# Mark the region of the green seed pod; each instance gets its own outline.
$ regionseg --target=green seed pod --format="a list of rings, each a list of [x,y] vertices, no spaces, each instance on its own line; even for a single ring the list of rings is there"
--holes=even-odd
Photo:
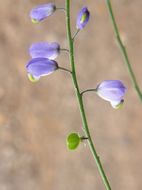
[[[69,150],[75,150],[79,145],[81,140],[80,139],[79,135],[76,133],[72,133],[68,135],[66,142],[67,142],[67,146]]]

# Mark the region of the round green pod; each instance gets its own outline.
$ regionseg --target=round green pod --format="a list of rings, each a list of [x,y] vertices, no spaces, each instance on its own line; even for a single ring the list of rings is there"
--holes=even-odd
[[[76,133],[73,133],[69,134],[66,141],[67,141],[67,146],[69,150],[75,150],[79,145],[81,140],[80,139],[79,135]]]

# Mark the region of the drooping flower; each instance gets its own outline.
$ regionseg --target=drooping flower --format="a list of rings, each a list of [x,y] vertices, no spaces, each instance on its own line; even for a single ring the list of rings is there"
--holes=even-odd
[[[55,42],[51,43],[45,42],[40,42],[36,43],[33,43],[29,49],[29,52],[32,58],[36,58],[40,57],[47,58],[53,60],[59,55],[60,51],[60,46],[59,44]]]
[[[46,19],[46,18],[54,13],[56,9],[56,7],[54,3],[46,3],[48,4],[43,4],[36,7],[31,10],[30,15],[31,19],[33,23],[38,23],[43,20]]]
[[[77,29],[83,29],[85,27],[89,20],[90,14],[90,13],[87,8],[88,7],[83,7],[78,14],[76,24]]]
[[[58,69],[58,65],[56,61],[47,59],[48,58],[33,58],[33,59],[29,61],[29,62],[26,66],[26,67],[28,74],[29,80],[31,80],[33,82],[37,81],[37,79],[38,81],[40,77],[48,75],[52,73],[56,70]]]
[[[104,81],[97,86],[96,91],[98,95],[99,96],[103,99],[110,102],[112,106],[113,107],[117,109],[118,108],[122,106],[120,105],[122,105],[124,101],[123,98],[126,91],[126,88],[121,81],[117,80],[106,80]]]

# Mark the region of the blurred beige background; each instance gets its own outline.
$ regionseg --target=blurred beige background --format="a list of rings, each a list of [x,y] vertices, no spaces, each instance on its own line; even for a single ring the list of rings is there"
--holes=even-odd
[[[105,190],[99,175],[94,161],[88,147],[82,144],[77,151],[73,152],[68,151],[65,143],[67,134],[72,131],[76,131],[83,135],[81,120],[70,76],[63,72],[56,72],[51,75],[41,79],[38,83],[33,84],[28,81],[26,73],[25,66],[30,58],[28,54],[28,47],[34,42],[42,41],[46,40],[50,42],[57,41],[62,44],[63,47],[67,47],[64,12],[58,11],[44,22],[37,25],[32,24],[29,17],[29,13],[33,6],[46,1],[42,0],[5,0],[0,2],[0,58],[1,62],[0,73],[0,190]],[[87,5],[91,13],[91,19],[85,29],[81,31],[75,42],[76,54],[75,54],[77,73],[81,90],[94,87],[100,82],[107,79],[118,79],[123,80],[128,89],[125,99],[125,106],[120,110],[114,110],[109,104],[98,97],[94,94],[87,94],[84,99],[88,120],[92,136],[113,190],[141,190],[142,188],[142,122],[142,105],[131,85],[131,82],[116,43],[104,0],[86,0],[80,1],[72,0],[72,30],[75,31],[75,22],[77,13],[82,6]],[[142,10],[142,0],[112,0],[116,16],[123,40],[127,47],[131,62],[142,90]],[[62,53],[57,60],[59,65],[70,68],[67,54]],[[64,6],[64,0],[55,0],[58,6]]]

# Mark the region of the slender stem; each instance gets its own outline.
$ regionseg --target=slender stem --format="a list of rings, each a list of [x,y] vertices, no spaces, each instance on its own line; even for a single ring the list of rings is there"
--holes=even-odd
[[[109,184],[108,180],[106,176],[100,160],[99,156],[98,156],[93,143],[88,126],[83,102],[83,98],[80,92],[79,86],[77,80],[75,67],[74,60],[74,44],[72,38],[71,32],[70,15],[70,0],[66,0],[66,22],[67,32],[67,36],[69,47],[70,52],[69,55],[70,59],[70,63],[72,70],[72,78],[78,102],[81,116],[82,120],[83,127],[85,134],[88,138],[88,142],[90,149],[92,153],[97,166],[101,177],[106,188],[106,190],[111,190],[111,188]]]
[[[88,140],[88,137],[86,137],[82,136],[81,138],[80,136],[81,141]]]
[[[72,38],[73,42],[75,38],[80,31],[80,29],[77,29],[75,33]]]
[[[111,0],[106,0],[106,2],[110,16],[112,23],[115,35],[117,40],[122,54],[124,58],[125,63],[129,73],[133,86],[137,93],[141,101],[142,101],[142,93],[137,82],[136,77],[134,73],[131,65],[129,59],[126,48],[125,47],[123,44],[123,43],[120,36],[118,28],[114,15],[111,3]]]
[[[69,50],[65,48],[60,48],[60,51],[64,51],[68,53],[69,53]]]
[[[59,69],[63,71],[68,72],[71,74],[73,74],[71,73],[73,72],[68,69],[58,66],[58,70]]]
[[[56,7],[56,10],[61,10],[65,11],[67,10],[63,7]]]
[[[87,92],[96,92],[96,89],[87,89],[83,91],[82,90],[81,95],[82,95]]]

